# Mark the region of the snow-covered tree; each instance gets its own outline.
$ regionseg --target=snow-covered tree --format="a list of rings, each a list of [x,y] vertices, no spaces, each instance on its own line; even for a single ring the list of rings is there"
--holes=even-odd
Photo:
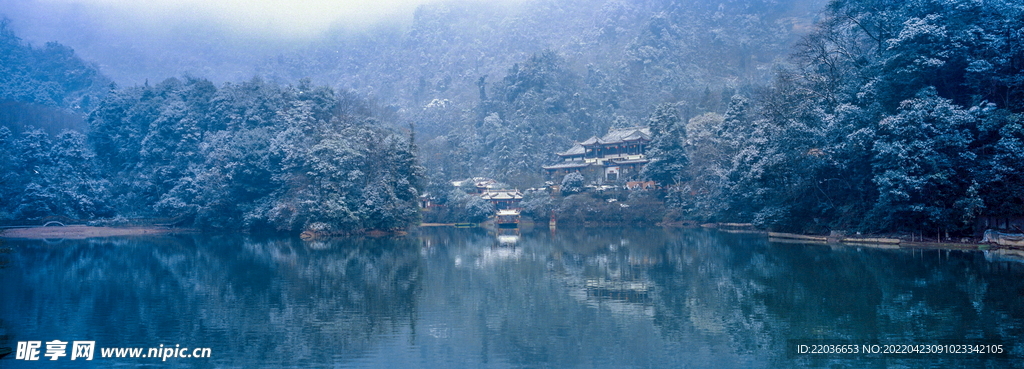
[[[651,162],[644,167],[641,176],[666,187],[677,186],[689,179],[689,162],[684,145],[686,137],[685,123],[680,116],[678,111],[673,105],[663,104],[658,107],[649,120],[648,124],[651,130],[652,140],[649,146],[648,153]]]
[[[560,190],[564,195],[573,194],[581,192],[584,190],[585,178],[581,173],[577,172],[573,172],[564,176],[561,182]]]

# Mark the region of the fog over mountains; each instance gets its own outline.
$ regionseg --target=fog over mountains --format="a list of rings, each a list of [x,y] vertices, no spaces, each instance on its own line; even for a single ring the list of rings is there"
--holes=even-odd
[[[378,6],[376,2],[301,1],[282,4],[273,1],[237,2],[173,1],[169,2],[2,0],[0,13],[12,20],[11,27],[22,39],[37,46],[54,40],[72,48],[86,60],[97,63],[103,73],[124,86],[186,74],[222,82],[245,80],[259,74],[290,82],[306,77],[337,88],[357,88],[383,95],[392,94],[379,85],[401,81],[374,82],[374,73],[398,65],[418,66],[407,90],[417,89],[420,77],[436,86],[445,79],[473,72],[459,87],[476,91],[475,80],[486,73],[497,79],[512,64],[542,50],[552,50],[564,55],[580,68],[588,64],[611,67],[626,58],[627,47],[654,18],[665,17],[664,24],[676,27],[674,37],[686,36],[688,53],[737,54],[746,50],[725,50],[735,45],[755,53],[751,69],[767,66],[788,54],[795,39],[806,33],[825,1],[729,1],[714,3],[695,1],[556,1],[455,2],[393,1]],[[762,69],[760,83],[770,73]]]
[[[308,175],[346,168],[388,184],[370,201],[386,208],[427,191],[446,203],[450,180],[483,175],[522,189],[550,181],[539,168],[574,143],[616,127],[649,126],[655,136],[650,166],[641,176],[662,186],[654,198],[666,207],[665,218],[747,221],[769,228],[820,231],[832,228],[895,231],[950,229],[967,232],[979,215],[1024,215],[1021,187],[1020,123],[1022,88],[1021,5],[1013,1],[919,0],[898,4],[869,0],[731,0],[712,2],[693,0],[555,0],[369,3],[301,2],[169,2],[0,0],[4,16],[3,119],[15,157],[44,136],[18,136],[34,125],[55,136],[63,127],[87,131],[89,140],[64,137],[67,145],[85,144],[83,160],[97,159],[98,177],[115,173],[145,180],[115,184],[89,204],[108,204],[107,214],[171,215],[236,214],[209,224],[255,224],[264,220],[292,230],[323,222],[316,213],[352,227],[379,227],[365,222],[377,208],[343,176],[310,181]],[[7,181],[7,217],[67,212],[48,200],[28,201],[44,208],[27,212],[24,185],[38,183],[26,174]],[[229,197],[216,188],[197,189],[197,176],[224,165],[234,169],[255,165],[241,183],[230,173],[216,180],[237,188]],[[332,185],[351,195],[323,207],[285,214],[272,212],[320,199]],[[380,214],[389,228],[414,220],[407,203]],[[363,154],[377,147],[392,147],[395,162],[371,164]],[[201,210],[202,192],[227,204],[249,204],[230,211]],[[271,162],[249,162],[244,151],[267,152]],[[538,202],[530,212],[558,211],[560,205]],[[356,142],[337,134],[350,131],[373,139]],[[115,141],[132,150],[108,153]],[[9,165],[24,166],[36,159],[20,158]],[[252,147],[263,140],[287,146]]]

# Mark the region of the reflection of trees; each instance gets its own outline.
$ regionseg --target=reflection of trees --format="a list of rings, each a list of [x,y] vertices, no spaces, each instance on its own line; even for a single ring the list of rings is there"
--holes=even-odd
[[[762,300],[756,297],[765,287],[742,273],[742,267],[764,267],[762,259],[753,256],[747,245],[737,243],[746,237],[702,231],[686,231],[662,243],[665,262],[650,269],[651,278],[664,292],[656,303],[655,323],[667,339],[680,342],[694,341],[703,342],[706,350],[733,357],[732,365],[747,366],[756,356],[782,354],[781,346],[772,346],[786,329],[785,323],[769,316]]]
[[[994,326],[1000,319],[991,319],[1000,316],[1019,320],[1024,316],[1017,303],[1024,302],[1010,294],[992,294],[992,288],[1005,292],[1024,286],[1019,279],[997,273],[999,266],[985,261],[983,254],[971,252],[928,250],[883,250],[867,248],[811,246],[797,247],[780,245],[767,250],[774,267],[771,274],[761,278],[768,288],[763,295],[767,306],[776,314],[807,317],[792,323],[795,330],[806,332],[807,338],[899,338],[903,340],[958,339],[973,336],[980,338],[1008,337],[998,334]]]
[[[481,232],[436,230],[422,236],[424,245],[430,245],[419,313],[421,324],[453,333],[444,339],[424,336],[415,343],[426,352],[435,352],[444,357],[479,357],[484,362],[506,362],[513,365],[563,367],[584,365],[623,366],[660,366],[668,363],[663,356],[650,356],[651,348],[660,345],[647,317],[619,313],[607,304],[588,304],[585,291],[574,297],[576,287],[586,287],[584,276],[599,277],[599,265],[572,267],[567,273],[563,263],[576,263],[577,258],[567,253],[558,239],[548,239],[542,234],[525,234],[513,248],[494,243],[494,237]]]
[[[764,355],[778,366],[792,366],[784,361],[786,339],[844,339],[907,343],[932,341],[936,339],[996,339],[1009,343],[1021,336],[1024,314],[1021,310],[1024,269],[986,262],[982,253],[951,251],[887,250],[844,246],[769,244],[762,238],[702,232],[686,232],[665,246],[666,263],[650,270],[651,278],[664,293],[657,294],[655,322],[669,339],[721,343],[721,349]]]
[[[794,365],[786,354],[787,339],[802,338],[841,339],[873,339],[888,331],[902,343],[909,339],[932,337],[955,326],[1020,327],[1019,323],[963,311],[961,307],[986,301],[984,281],[997,277],[978,268],[988,264],[965,265],[956,260],[975,254],[954,253],[940,261],[921,260],[921,253],[813,245],[773,245],[761,237],[695,230],[677,232],[585,229],[549,235],[542,233],[526,234],[514,247],[504,248],[482,233],[439,232],[423,238],[431,247],[420,308],[424,324],[452,333],[446,339],[463,341],[449,344],[466,351],[463,356],[497,357],[512,364],[564,366],[595,364],[637,366],[671,364],[681,366],[765,367]],[[1018,328],[1004,328],[1004,333],[986,337],[1014,337]],[[1013,306],[1004,302],[988,314],[995,315]],[[453,311],[473,313],[455,318],[439,312]],[[970,331],[960,331],[943,337],[971,337]],[[923,320],[925,327],[904,327]]]
[[[569,294],[577,298],[580,302],[593,306],[600,305],[614,312],[647,316],[653,315],[651,302],[655,293],[654,286],[646,272],[651,266],[661,261],[660,254],[652,242],[645,242],[659,238],[651,234],[644,235],[641,242],[635,244],[630,240],[637,240],[640,235],[634,232],[613,232],[592,231],[565,233],[548,240],[552,247],[552,254],[557,262],[551,264],[550,269],[554,277],[562,280],[565,285],[569,287]]]
[[[491,364],[521,366],[758,367],[829,366],[818,362],[794,362],[785,354],[787,338],[877,340],[902,343],[935,338],[997,338],[1012,346],[1024,331],[1024,264],[996,253],[920,251],[768,243],[763,237],[694,230],[583,230],[525,233],[516,243],[505,243],[481,230],[425,229],[416,238],[339,240],[307,243],[298,240],[208,236],[60,242],[53,245],[16,241],[10,269],[0,270],[0,320],[16,339],[96,339],[101,346],[154,346],[162,343],[217,347],[213,365],[307,366],[344,364],[358,358],[380,365],[384,357],[418,366],[476,367]]]
[[[673,234],[657,231],[634,233],[627,231],[586,230],[565,233],[548,240],[556,267],[551,269],[571,290],[578,285],[621,285],[643,283],[644,288],[633,288],[635,300],[588,291],[585,301],[607,307],[616,302],[634,309],[618,309],[638,316],[653,312],[651,319],[661,336],[670,342],[681,342],[695,353],[714,352],[713,362],[730,366],[793,365],[786,361],[786,340],[796,338],[878,340],[902,343],[943,339],[989,338],[1010,342],[1021,336],[1024,295],[1024,264],[986,261],[984,255],[976,252],[888,250],[841,246],[768,244],[764,238],[695,230]]]
[[[769,318],[763,302],[753,297],[764,288],[736,270],[735,261],[746,257],[749,251],[742,247],[735,249],[727,243],[748,237],[700,231],[685,231],[679,232],[656,230],[621,231],[615,230],[586,230],[588,232],[562,235],[562,242],[555,242],[564,259],[575,259],[566,267],[583,266],[585,278],[603,278],[621,283],[643,282],[646,299],[636,301],[620,300],[630,305],[642,307],[633,311],[642,311],[666,346],[679,344],[676,360],[699,366],[751,367],[765,366],[762,355],[772,352],[766,349],[786,328],[779,321]],[[608,299],[597,299],[603,303]]]
[[[58,331],[61,339],[94,339],[102,346],[155,346],[162,343],[218,348],[213,360],[231,361],[232,365],[324,363],[350,359],[364,354],[398,326],[404,326],[414,319],[415,303],[421,271],[415,240],[365,239],[327,242],[314,251],[297,239],[260,240],[242,237],[199,237],[191,238],[67,242],[57,247],[25,246],[25,265],[19,284],[35,287],[10,291],[15,295],[0,304],[7,313],[19,312],[17,326],[46,333]],[[90,337],[77,337],[91,331]]]
[[[14,252],[13,248],[6,246],[3,239],[0,239],[0,270],[6,268],[10,265],[11,261],[11,256]]]
[[[659,230],[587,230],[559,231],[554,237],[543,233],[526,234],[516,246],[518,257],[495,260],[493,242],[485,235],[432,234],[426,244],[445,245],[431,251],[421,307],[423,319],[468,335],[465,344],[455,345],[469,354],[490,358],[497,357],[514,365],[566,367],[583,365],[676,367],[695,366],[764,366],[728,345],[728,338],[736,329],[723,323],[717,337],[681,337],[669,331],[674,323],[660,320],[683,319],[691,332],[696,332],[690,317],[672,309],[677,295],[690,296],[695,294],[674,290],[664,285],[669,259],[678,256],[665,248],[680,236]],[[474,312],[463,319],[451,319],[442,315],[432,316],[425,311],[468,311]],[[704,310],[684,308],[683,312]]]
[[[15,344],[11,339],[8,325],[1,315],[0,317],[0,359],[10,353],[8,350],[15,349]],[[4,240],[0,238],[0,281],[4,281],[8,280],[5,275],[5,269],[9,267],[14,249],[6,245]],[[8,298],[0,294],[0,299]]]

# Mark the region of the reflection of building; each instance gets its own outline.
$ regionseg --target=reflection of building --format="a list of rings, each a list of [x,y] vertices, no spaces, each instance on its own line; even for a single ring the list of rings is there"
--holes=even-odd
[[[523,198],[523,194],[518,190],[487,190],[480,194],[482,199],[487,200],[494,204],[496,209],[500,210],[511,209],[515,209],[519,208],[519,204]]]
[[[557,256],[563,262],[551,269],[568,287],[569,295],[583,303],[609,310],[613,313],[636,317],[650,317],[654,315],[653,303],[658,300],[658,290],[655,282],[650,279],[648,271],[660,263],[661,259],[656,253],[648,252],[643,248],[629,247],[629,240],[625,238],[612,239],[607,242],[592,239],[571,241],[572,246]]]
[[[633,128],[613,129],[600,138],[596,136],[576,144],[571,148],[564,152],[556,154],[562,158],[562,162],[543,167],[550,178],[559,179],[566,174],[574,172],[581,172],[586,177],[599,183],[608,182],[619,182],[635,178],[643,166],[649,161],[646,156],[647,147],[651,140],[650,128],[642,127]]]
[[[617,300],[625,302],[640,303],[646,303],[650,302],[649,291],[651,287],[650,283],[642,280],[623,281],[619,280],[610,280],[602,278],[590,278],[585,280],[585,285],[587,296],[593,298]]]
[[[520,237],[520,233],[518,228],[498,228],[495,233],[498,243],[497,245],[501,247],[514,247],[518,242]]]

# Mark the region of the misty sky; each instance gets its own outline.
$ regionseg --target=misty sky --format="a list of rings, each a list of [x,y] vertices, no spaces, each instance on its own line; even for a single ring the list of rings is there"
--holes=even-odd
[[[380,25],[388,26],[409,24],[417,6],[452,0],[0,0],[0,17],[11,19],[11,26],[19,37],[34,45],[55,41],[71,47],[86,60],[97,63],[104,73],[120,83],[134,84],[188,73],[222,82],[253,77],[253,66],[264,58],[297,49],[334,30],[357,31]],[[498,0],[456,0],[493,3]],[[504,3],[518,3],[526,0],[499,0]]]
[[[171,24],[184,21],[211,23],[242,33],[271,33],[278,36],[295,37],[314,36],[332,27],[349,25],[362,26],[379,22],[387,18],[408,18],[417,6],[437,0],[174,0],[2,0],[0,13],[6,13],[10,17],[51,17],[45,11],[51,10],[60,16],[49,20],[23,19],[19,21],[47,23],[80,16],[96,17],[103,14],[100,26],[109,27],[135,26],[143,28],[154,25]]]

